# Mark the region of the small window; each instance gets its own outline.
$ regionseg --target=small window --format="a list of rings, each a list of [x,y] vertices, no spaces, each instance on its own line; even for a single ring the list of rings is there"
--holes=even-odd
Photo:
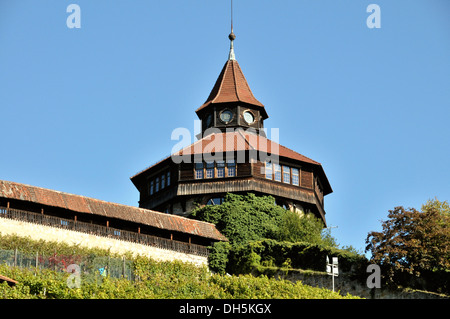
[[[214,178],[214,162],[207,162],[206,165],[206,178]]]
[[[290,167],[286,166],[283,166],[283,183],[290,183]]]
[[[167,172],[167,186],[170,186],[170,172],[171,171]]]
[[[198,179],[203,179],[204,177],[203,163],[195,163],[195,178]]]
[[[66,220],[60,220],[61,225],[64,226],[68,226],[69,224],[70,223]]]
[[[299,184],[299,170],[295,168],[292,168],[292,184],[298,186]]]
[[[222,178],[225,177],[225,163],[224,161],[221,161],[217,162],[217,176],[218,178]]]
[[[277,181],[281,182],[281,166],[278,164],[273,164],[274,170],[274,177],[275,181]]]
[[[227,167],[228,173],[228,177],[232,177],[236,176],[236,165],[234,160],[229,160],[231,161],[227,161]]]
[[[268,179],[272,179],[273,171],[272,163],[270,162],[266,162],[265,165],[265,177]]]
[[[223,203],[224,199],[223,197],[219,197],[215,198],[211,198],[207,203],[207,205],[219,205]]]
[[[121,231],[117,230],[114,230],[113,233],[115,236],[120,236],[121,235]]]
[[[153,195],[154,191],[154,183],[153,179],[150,183],[149,190],[149,194],[152,195]]]
[[[161,178],[161,189],[165,188],[165,175],[162,175]]]
[[[155,181],[155,192],[158,192],[159,190],[160,185],[159,178],[158,176]]]

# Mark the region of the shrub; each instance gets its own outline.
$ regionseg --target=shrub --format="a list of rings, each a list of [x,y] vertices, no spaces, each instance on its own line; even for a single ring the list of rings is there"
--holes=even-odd
[[[209,268],[213,271],[221,274],[225,274],[228,261],[228,255],[231,249],[231,244],[228,242],[216,242],[210,249],[210,253],[208,257],[208,262]]]
[[[226,269],[226,271],[232,274],[244,274],[251,273],[253,268],[258,265],[284,267],[289,266],[292,268],[303,269],[307,269],[319,271],[325,271],[325,264],[326,256],[339,258],[339,268],[345,272],[352,272],[356,274],[364,274],[367,263],[367,259],[363,256],[343,250],[316,244],[302,243],[279,242],[274,240],[267,239],[265,240],[248,242],[247,244],[235,245],[229,252],[229,260]]]

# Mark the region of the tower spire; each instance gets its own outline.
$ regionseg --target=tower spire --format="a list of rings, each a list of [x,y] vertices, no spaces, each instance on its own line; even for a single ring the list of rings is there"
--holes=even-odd
[[[237,60],[235,59],[234,46],[233,41],[234,41],[236,37],[233,31],[233,0],[231,0],[231,32],[228,37],[230,41],[230,50],[228,60]]]

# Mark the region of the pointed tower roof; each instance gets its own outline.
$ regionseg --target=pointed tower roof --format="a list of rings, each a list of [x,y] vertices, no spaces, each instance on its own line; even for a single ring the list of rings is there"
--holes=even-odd
[[[230,58],[225,64],[212,90],[204,104],[195,111],[197,112],[212,103],[239,102],[243,102],[263,107],[265,106],[255,98],[237,61]]]
[[[261,107],[264,118],[268,117],[263,104],[255,98],[239,65],[239,64],[235,58],[233,42],[236,37],[233,32],[229,35],[230,43],[230,50],[228,59],[223,68],[213,88],[204,104],[196,110],[197,113],[205,108],[209,105],[215,103],[242,102]]]

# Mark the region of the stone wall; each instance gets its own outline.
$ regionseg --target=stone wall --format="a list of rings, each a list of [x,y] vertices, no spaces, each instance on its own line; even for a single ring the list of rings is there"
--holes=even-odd
[[[95,248],[108,249],[112,252],[122,254],[130,252],[134,255],[146,256],[159,261],[171,261],[178,260],[192,263],[198,266],[202,266],[207,265],[207,257],[200,256],[173,251],[115,239],[69,230],[62,229],[54,227],[35,224],[10,219],[0,218],[0,232],[2,235],[13,234],[25,237],[29,237],[34,240],[42,240],[59,242],[63,242],[72,245],[78,245],[90,248]]]
[[[338,273],[340,275],[334,278],[334,289],[342,295],[349,293],[352,295],[370,299],[435,299],[448,298],[446,296],[430,292],[397,290],[393,290],[381,287],[382,288],[368,288],[366,284],[351,278],[349,274]],[[304,284],[315,287],[324,288],[331,290],[333,289],[331,276],[325,273],[309,271],[295,270],[296,269],[283,270],[279,269],[270,273],[275,277],[289,280],[293,282],[300,281]]]

